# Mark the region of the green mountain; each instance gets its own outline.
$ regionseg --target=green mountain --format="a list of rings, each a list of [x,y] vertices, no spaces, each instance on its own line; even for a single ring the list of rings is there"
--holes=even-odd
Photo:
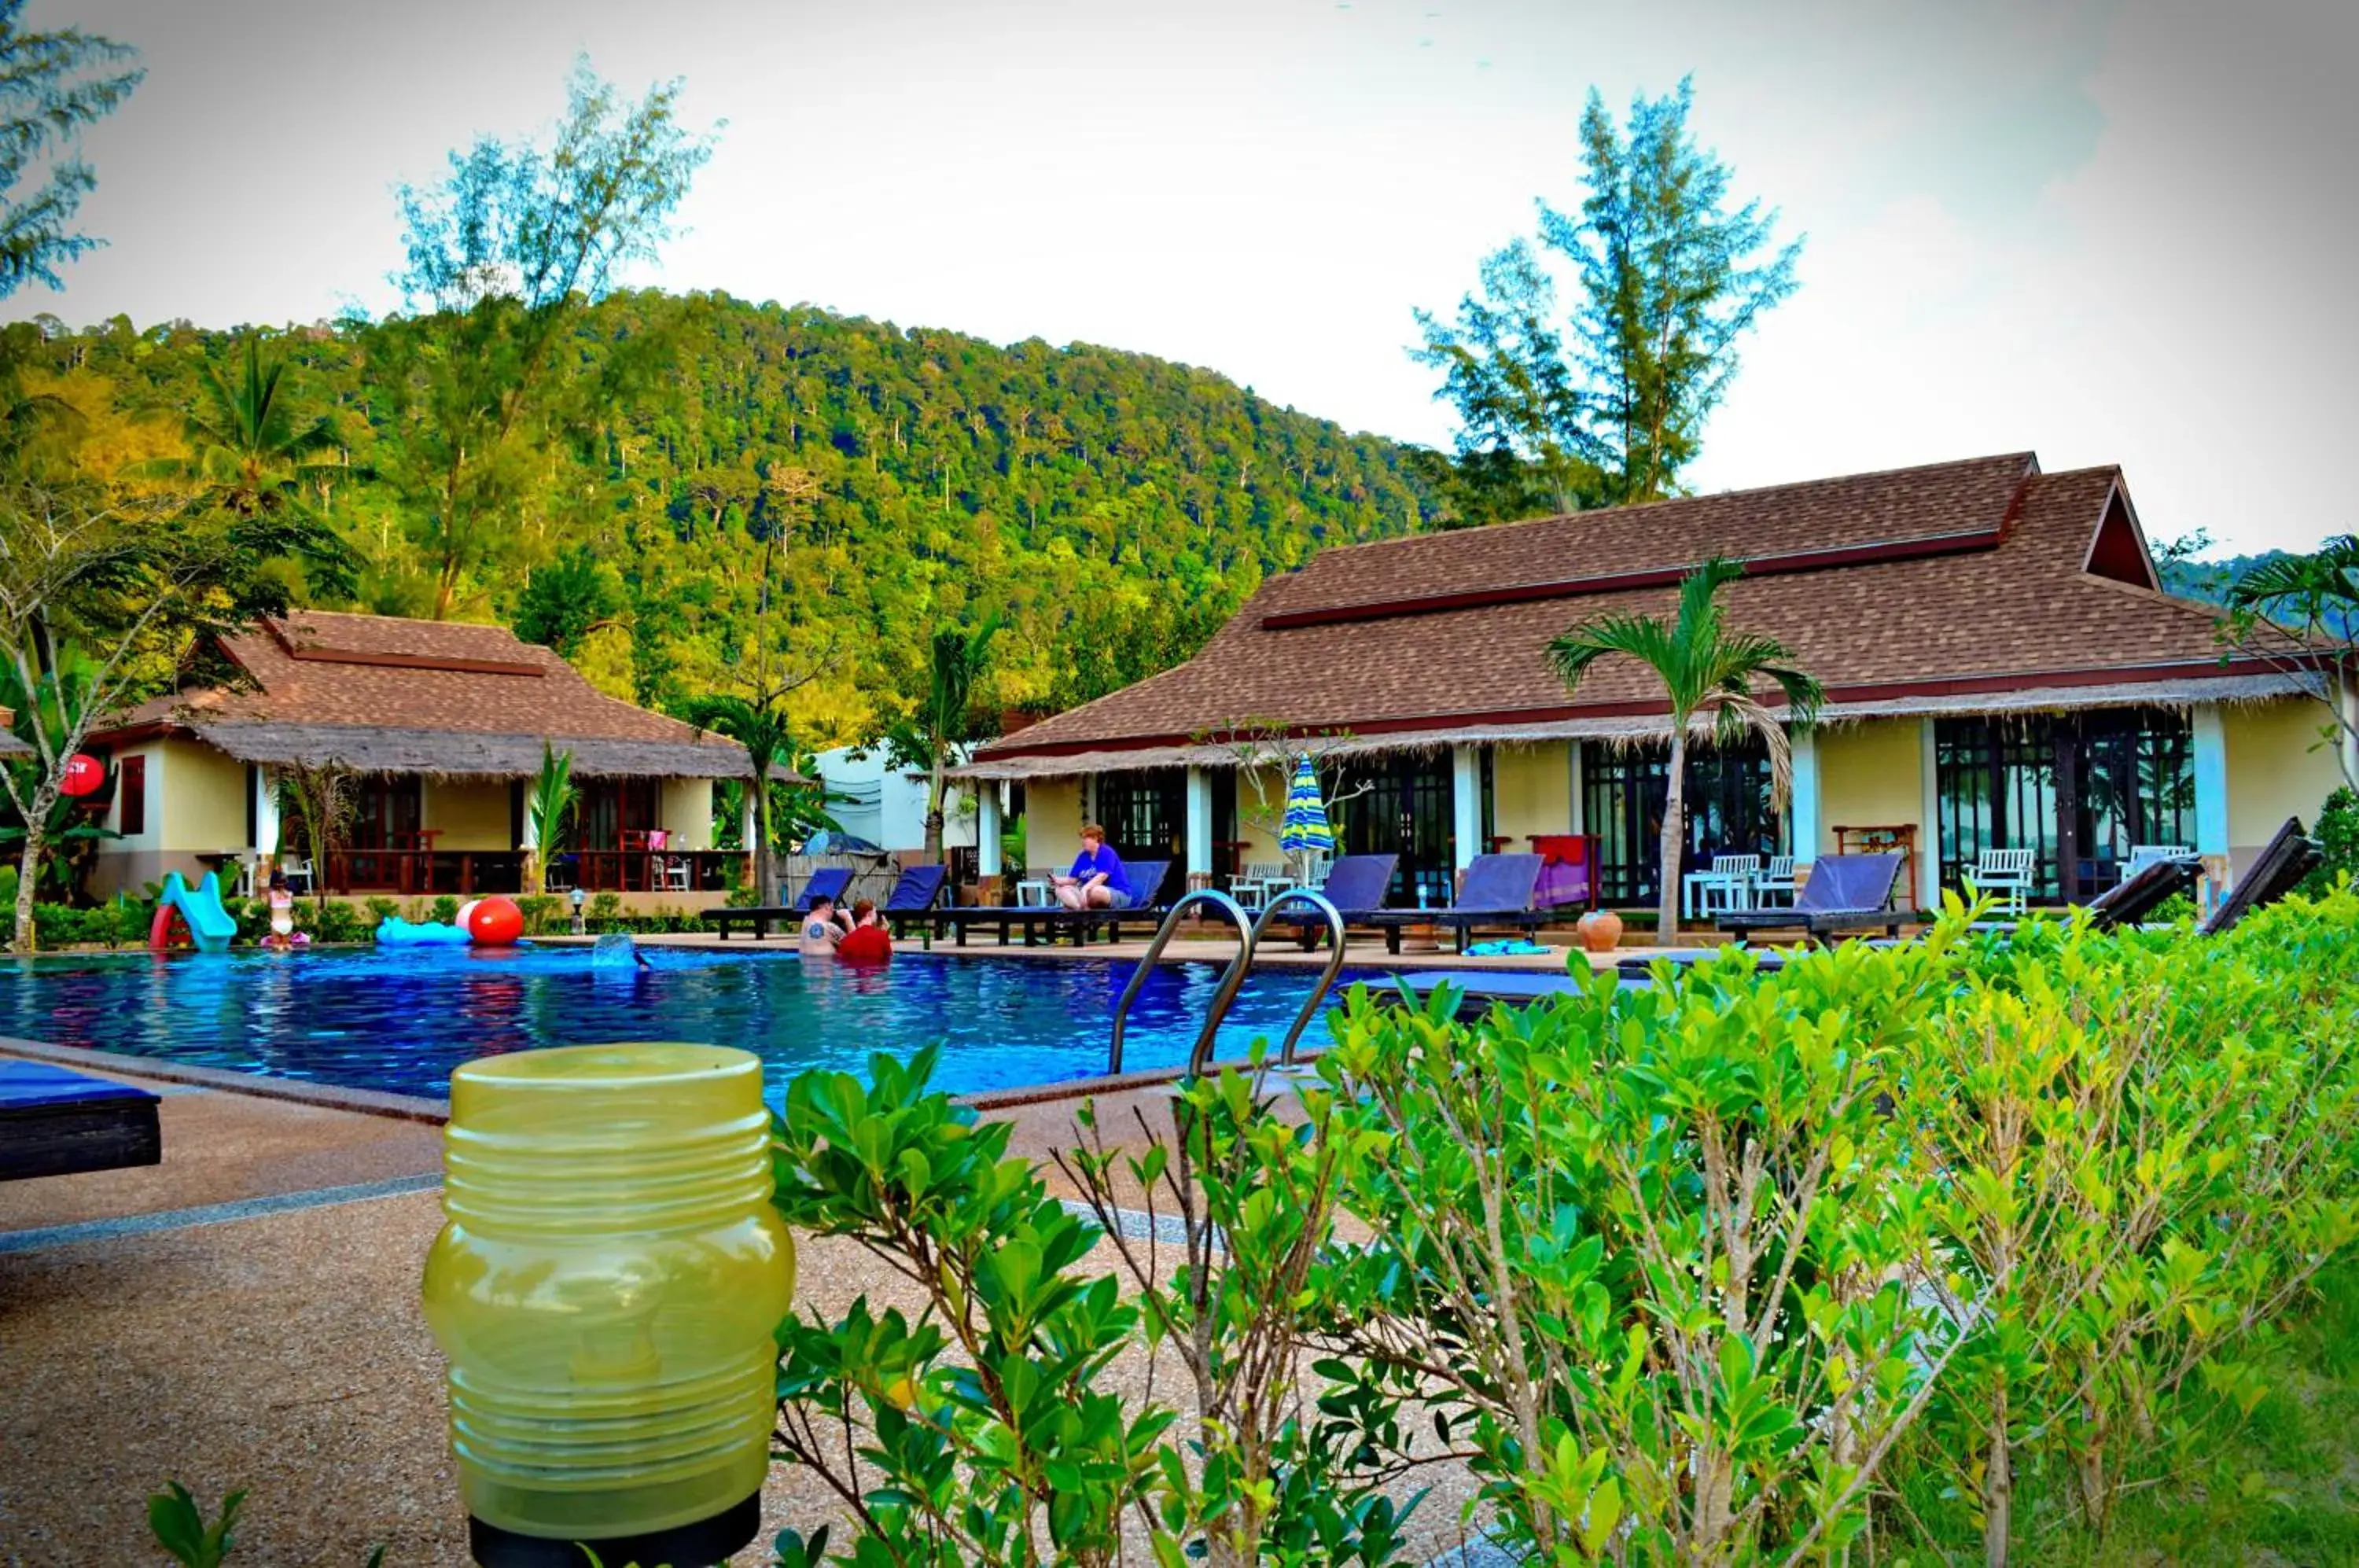
[[[1388,536],[1443,520],[1430,453],[1272,405],[1215,373],[1093,344],[993,343],[958,333],[714,296],[616,295],[586,312],[563,372],[581,394],[527,443],[534,472],[527,499],[462,580],[452,614],[509,622],[563,650],[608,689],[658,706],[726,685],[744,660],[766,581],[795,648],[825,671],[794,700],[811,741],[855,738],[921,682],[919,660],[935,626],[1004,619],[994,696],[1006,706],[1061,708],[1185,659],[1270,572],[1290,569],[1324,544]],[[298,406],[334,420],[352,468],[315,495],[369,564],[359,608],[429,614],[435,596],[431,528],[383,477],[401,473],[408,424],[396,371],[415,331],[400,321],[271,331],[270,352],[288,357]],[[243,334],[176,323],[142,332],[122,319],[80,332],[47,322],[51,367],[103,382],[117,405],[172,419],[201,404],[201,366],[224,366]]]

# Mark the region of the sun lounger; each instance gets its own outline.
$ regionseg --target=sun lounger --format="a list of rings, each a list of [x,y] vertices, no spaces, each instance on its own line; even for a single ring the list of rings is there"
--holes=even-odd
[[[2282,899],[2299,887],[2323,859],[2320,846],[2304,833],[2299,818],[2288,817],[2221,905],[2199,928],[2200,934],[2215,935],[2226,932],[2256,909]]]
[[[143,1089],[91,1076],[46,1062],[0,1057],[0,1180],[16,1180],[160,1163],[161,1147],[157,1095]]]
[[[1399,857],[1397,854],[1343,855],[1332,862],[1318,891],[1343,918],[1347,928],[1365,913],[1381,910]],[[1269,903],[1280,912],[1271,917],[1274,926],[1291,926],[1303,951],[1310,950],[1326,925],[1325,915],[1305,900],[1297,901],[1298,913],[1288,910],[1285,893],[1274,895]]]
[[[897,937],[903,934],[906,925],[922,921],[930,934],[937,908],[947,884],[948,867],[942,865],[920,865],[904,870],[879,910]]]
[[[851,868],[824,866],[811,873],[801,894],[791,904],[774,906],[727,907],[708,911],[721,940],[726,941],[733,926],[751,924],[757,941],[766,939],[773,923],[793,924],[810,910],[814,901],[821,897],[841,900],[854,876]]]
[[[1459,951],[1464,951],[1471,931],[1481,926],[1532,930],[1556,918],[1553,911],[1536,910],[1532,903],[1544,858],[1537,853],[1478,855],[1468,868],[1456,902],[1443,909],[1381,909],[1346,912],[1347,921],[1383,929],[1388,953],[1400,953],[1403,928],[1418,925],[1447,926],[1454,931]]]
[[[1162,919],[1169,907],[1160,893],[1171,869],[1169,861],[1128,862],[1125,867],[1140,903],[1125,909],[1069,909],[1060,905],[951,907],[934,912],[935,929],[948,929],[958,946],[965,945],[969,931],[975,928],[996,929],[1000,946],[1008,944],[1013,934],[1020,931],[1025,946],[1035,946],[1068,934],[1079,947],[1103,930],[1109,941],[1120,941],[1123,923],[1153,925]]]
[[[1821,855],[1813,864],[1805,886],[1791,906],[1723,911],[1714,917],[1719,929],[1743,933],[1767,930],[1799,929],[1810,941],[1849,931],[1881,930],[1888,936],[1897,936],[1902,914],[1889,906],[1904,856],[1897,854]]]

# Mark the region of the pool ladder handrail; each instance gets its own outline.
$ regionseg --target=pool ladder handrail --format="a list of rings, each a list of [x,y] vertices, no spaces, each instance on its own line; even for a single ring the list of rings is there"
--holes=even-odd
[[[1272,919],[1288,904],[1311,904],[1321,913],[1332,943],[1330,961],[1320,981],[1283,1040],[1279,1060],[1291,1065],[1299,1040],[1343,968],[1346,957],[1341,913],[1321,894],[1307,889],[1291,890],[1271,898],[1256,918],[1249,920],[1245,909],[1225,892],[1206,887],[1189,892],[1172,905],[1136,967],[1115,1007],[1106,1073],[1111,1076],[1122,1073],[1127,1014],[1188,910],[1201,905],[1215,909],[1240,931],[1240,947],[1217,983],[1202,1029],[1190,1053],[1189,1074],[1199,1075],[1208,1062],[1215,1036],[1251,967],[1258,942]]]

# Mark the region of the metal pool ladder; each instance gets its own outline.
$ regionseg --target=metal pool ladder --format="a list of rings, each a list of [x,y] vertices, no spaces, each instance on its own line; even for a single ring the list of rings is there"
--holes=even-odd
[[[1272,920],[1287,906],[1309,906],[1305,912],[1322,915],[1331,947],[1329,961],[1312,992],[1283,1040],[1278,1059],[1282,1064],[1292,1064],[1299,1040],[1343,968],[1346,952],[1342,914],[1322,894],[1301,888],[1274,896],[1256,919],[1225,892],[1208,888],[1190,891],[1172,905],[1130,978],[1114,1011],[1107,1068],[1108,1075],[1122,1073],[1127,1013],[1188,910],[1201,905],[1215,909],[1240,931],[1240,947],[1218,982],[1201,1029],[1190,1051],[1188,1073],[1200,1075],[1210,1058],[1214,1039],[1252,965],[1257,944]]]

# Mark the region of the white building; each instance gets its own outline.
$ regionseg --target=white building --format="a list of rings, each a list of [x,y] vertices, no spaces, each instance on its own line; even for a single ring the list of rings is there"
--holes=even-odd
[[[847,833],[874,842],[886,851],[919,851],[924,847],[928,782],[927,775],[889,768],[883,746],[861,751],[843,747],[821,753],[817,757],[818,773],[833,800],[828,810]],[[945,798],[943,840],[945,847],[973,847],[976,843],[976,811],[972,795],[954,786]]]

